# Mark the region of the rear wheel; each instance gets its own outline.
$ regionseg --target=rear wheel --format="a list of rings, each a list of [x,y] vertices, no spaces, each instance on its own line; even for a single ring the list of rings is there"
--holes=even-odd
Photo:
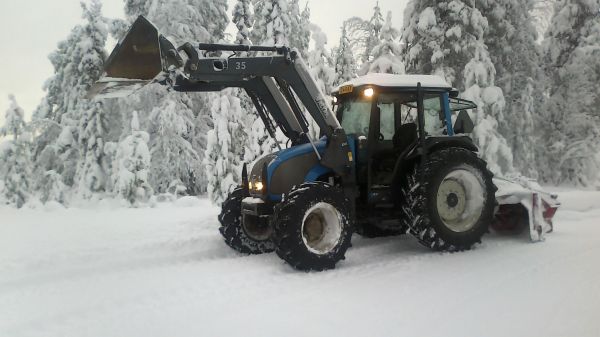
[[[353,219],[351,212],[350,202],[340,189],[324,183],[305,183],[286,194],[283,201],[276,206],[274,214],[274,227],[273,238],[278,256],[297,269],[307,271],[320,271],[334,268],[338,261],[344,259],[345,252],[349,248],[353,231],[352,225]]]
[[[218,218],[221,225],[220,230],[226,244],[238,252],[245,254],[259,254],[271,252],[275,249],[273,243],[270,239],[271,228],[261,227],[252,225],[248,226],[244,226],[242,222],[241,203],[245,196],[244,191],[240,188],[234,190],[222,204],[222,210]]]
[[[474,244],[479,242],[493,220],[496,187],[492,183],[492,174],[486,167],[486,163],[474,153],[468,150],[460,148],[448,148],[429,154],[425,163],[416,167],[408,179],[408,184],[403,191],[406,202],[403,208],[411,234],[417,238],[422,244],[436,250],[458,251],[470,249]]]

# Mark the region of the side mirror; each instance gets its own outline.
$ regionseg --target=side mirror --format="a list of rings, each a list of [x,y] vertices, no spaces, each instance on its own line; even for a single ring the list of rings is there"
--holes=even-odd
[[[466,110],[461,110],[458,115],[455,123],[453,128],[455,133],[458,134],[472,133],[474,128],[474,124]]]

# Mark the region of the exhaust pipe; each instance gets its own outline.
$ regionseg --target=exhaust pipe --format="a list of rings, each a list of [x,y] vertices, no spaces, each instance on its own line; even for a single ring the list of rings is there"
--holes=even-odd
[[[172,67],[179,68],[183,66],[183,60],[172,43],[158,32],[157,28],[143,16],[139,16],[124,37],[116,46],[106,61],[103,76],[88,91],[86,98],[100,98],[123,97],[128,95],[148,84],[161,79]]]

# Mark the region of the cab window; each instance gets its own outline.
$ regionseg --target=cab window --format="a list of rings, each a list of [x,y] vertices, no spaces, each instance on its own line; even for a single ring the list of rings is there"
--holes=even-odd
[[[349,134],[362,135],[367,136],[369,127],[371,107],[371,101],[363,99],[357,97],[357,98],[346,100],[338,107],[338,117],[341,121],[342,127],[348,135]]]
[[[395,132],[395,106],[394,102],[387,102],[380,99],[378,103],[378,107],[380,110],[380,133],[383,137],[383,140],[392,140]]]
[[[424,129],[427,135],[434,136],[439,136],[445,134],[444,119],[444,115],[442,106],[441,101],[441,94],[426,94],[424,98],[423,104],[424,110],[424,120],[425,122]]]
[[[424,120],[424,130],[427,136],[438,136],[446,134],[445,117],[442,102],[442,97],[441,93],[426,93],[423,100]],[[405,117],[413,119],[416,123],[417,115],[417,103],[416,98],[413,101],[406,104],[409,108],[409,114]]]

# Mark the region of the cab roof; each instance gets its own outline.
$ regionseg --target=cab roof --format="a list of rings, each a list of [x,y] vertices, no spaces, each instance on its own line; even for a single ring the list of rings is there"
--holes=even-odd
[[[416,88],[418,83],[421,83],[423,88],[447,89],[451,90],[452,86],[445,81],[442,77],[434,75],[404,75],[375,73],[371,73],[366,75],[353,79],[342,84],[334,90],[334,94],[338,93],[341,87],[348,86],[358,87],[371,85],[374,86],[385,87],[412,88]]]

